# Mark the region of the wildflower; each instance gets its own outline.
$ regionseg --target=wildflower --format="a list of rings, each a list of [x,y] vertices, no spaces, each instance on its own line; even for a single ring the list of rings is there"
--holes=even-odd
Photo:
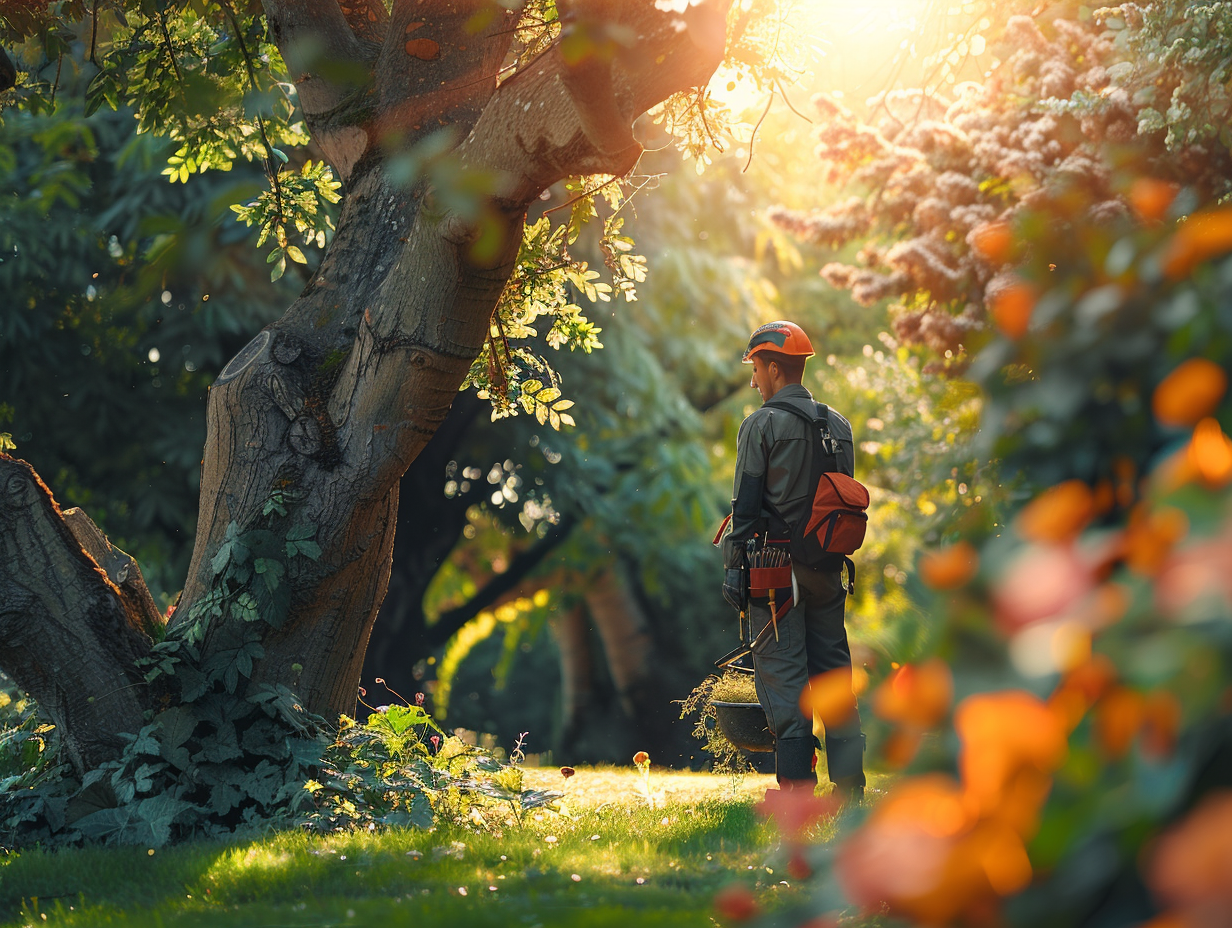
[[[633,762],[636,766],[640,767],[649,765],[650,759],[648,753],[644,751],[638,751],[633,758]]]
[[[423,706],[425,701],[425,694],[421,692],[417,692],[414,697],[416,706]]]
[[[440,741],[441,741],[440,736],[434,734],[429,739],[432,744],[434,753],[439,749]]]
[[[575,775],[576,771],[574,768],[567,766],[560,767],[560,773],[563,778],[567,779]]]

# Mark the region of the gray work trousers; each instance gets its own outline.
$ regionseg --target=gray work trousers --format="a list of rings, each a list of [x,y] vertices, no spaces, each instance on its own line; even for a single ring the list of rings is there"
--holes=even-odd
[[[753,650],[756,689],[759,701],[765,710],[769,729],[780,743],[808,738],[812,744],[813,720],[800,709],[800,699],[812,676],[836,670],[846,672],[850,692],[851,656],[844,623],[846,593],[842,585],[842,571],[815,571],[797,566],[795,570],[799,597],[791,610],[779,620],[777,641],[772,631]],[[825,729],[831,779],[858,775],[862,781],[862,743],[859,714],[854,695],[837,717],[820,718]],[[750,603],[751,626],[755,634],[768,623],[770,614],[768,604]],[[854,751],[842,752],[848,759],[839,762],[840,769],[835,769],[840,752],[828,750],[832,744],[861,745]]]

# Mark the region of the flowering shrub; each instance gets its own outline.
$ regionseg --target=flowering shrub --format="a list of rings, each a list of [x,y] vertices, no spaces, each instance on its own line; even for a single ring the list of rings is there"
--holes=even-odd
[[[874,124],[865,124],[839,102],[824,96],[813,101],[821,117],[817,149],[825,182],[858,193],[811,212],[776,209],[772,219],[803,239],[834,248],[862,242],[856,260],[826,263],[821,275],[866,307],[892,299],[895,333],[907,343],[928,345],[938,357],[935,366],[957,367],[991,320],[1002,331],[1021,336],[1034,291],[1010,271],[1024,259],[1025,238],[1045,214],[1076,228],[1105,224],[1132,214],[1159,220],[1177,191],[1173,181],[1186,183],[1192,203],[1206,202],[1227,192],[1232,179],[1225,114],[1232,103],[1218,75],[1227,72],[1232,20],[1218,4],[1192,16],[1184,3],[1129,5],[1104,9],[1085,20],[1070,18],[1059,4],[1007,18],[999,51],[1004,59],[985,83],[961,83],[947,97],[938,91],[893,90],[870,100]]]

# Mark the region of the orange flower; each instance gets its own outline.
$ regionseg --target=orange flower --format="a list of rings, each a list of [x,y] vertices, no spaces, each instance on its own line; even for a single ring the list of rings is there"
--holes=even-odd
[[[1179,186],[1173,183],[1145,177],[1136,179],[1131,186],[1129,196],[1132,207],[1142,220],[1149,223],[1157,222],[1163,219],[1179,191]]]
[[[1067,735],[1062,719],[1037,697],[1025,691],[1011,690],[974,695],[961,702],[955,713],[955,728],[963,742],[960,758],[960,769],[968,797],[985,814],[994,814],[1025,833],[1033,831],[1038,810],[1047,794],[1050,782],[1048,775],[1060,765],[1067,753]]]
[[[633,758],[633,762],[637,767],[649,766],[650,758],[647,752],[643,751],[638,751]]]
[[[1187,276],[1196,265],[1232,249],[1232,206],[1197,214],[1184,223],[1174,235],[1163,256],[1163,268],[1169,277],[1176,280]]]
[[[852,672],[846,668],[839,668],[812,677],[800,697],[800,707],[804,714],[810,718],[816,714],[826,726],[840,725],[850,717],[856,708],[856,703],[852,688]]]
[[[918,729],[908,729],[898,728],[889,735],[882,747],[882,755],[888,765],[900,769],[907,766],[914,758],[922,741],[922,732]]]
[[[989,309],[995,324],[1006,337],[1016,340],[1023,336],[1028,328],[1036,299],[1035,288],[1024,282],[1016,282],[998,291],[992,297]]]
[[[576,770],[574,768],[567,766],[560,767],[560,773],[563,778],[566,779],[570,778],[576,774]]]
[[[1232,481],[1232,441],[1223,431],[1218,421],[1212,418],[1205,418],[1196,425],[1188,450],[1188,458],[1197,474],[1210,489],[1220,488]]]
[[[1030,880],[1032,869],[1020,836],[1000,822],[976,818],[960,787],[946,776],[931,775],[904,781],[874,808],[865,824],[839,850],[834,870],[848,897],[867,911],[876,911],[883,906],[927,925],[946,925],[958,920],[977,920],[996,905],[999,897],[1020,890]]]
[[[1158,384],[1153,394],[1152,406],[1155,417],[1163,425],[1176,427],[1191,426],[1215,410],[1227,390],[1228,380],[1226,372],[1217,364],[1205,358],[1190,358],[1179,365]]]
[[[1131,514],[1122,541],[1127,567],[1143,576],[1153,576],[1158,572],[1175,545],[1189,533],[1189,522],[1184,512],[1174,507],[1161,506],[1152,511],[1140,504]]]
[[[1148,881],[1153,891],[1164,901],[1181,909],[1204,911],[1209,915],[1222,912],[1225,917],[1213,921],[1198,919],[1201,924],[1226,924],[1226,913],[1232,910],[1232,792],[1220,791],[1209,795],[1180,823],[1159,839],[1149,864]]]
[[[929,728],[941,721],[948,713],[953,697],[953,679],[948,665],[940,659],[933,658],[917,666],[903,665],[879,686],[873,695],[873,710],[881,718],[911,727]]]
[[[921,558],[919,565],[920,576],[925,585],[937,590],[948,590],[963,586],[973,578],[978,569],[979,557],[973,546],[964,540],[953,545],[927,552]]]
[[[1069,671],[1049,699],[1049,706],[1066,724],[1067,728],[1072,731],[1089,710],[1116,681],[1117,673],[1112,661],[1105,655],[1095,654]]]
[[[1029,540],[1044,543],[1060,543],[1070,541],[1080,533],[1095,515],[1096,503],[1094,495],[1089,487],[1083,481],[1075,479],[1063,482],[1043,492],[1024,508],[1018,516],[1017,527],[1021,535]]]
[[[1143,713],[1143,697],[1137,692],[1124,686],[1117,686],[1107,693],[1098,703],[1095,719],[1095,736],[1101,751],[1108,757],[1114,759],[1122,757],[1127,753],[1142,723]]]
[[[1007,222],[993,222],[978,227],[971,232],[970,241],[975,251],[991,264],[999,266],[1007,263],[1010,259],[1013,242],[1012,232]]]

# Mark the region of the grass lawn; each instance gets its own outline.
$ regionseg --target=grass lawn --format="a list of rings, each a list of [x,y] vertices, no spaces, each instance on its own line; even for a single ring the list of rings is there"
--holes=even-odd
[[[662,804],[653,810],[638,790],[640,776],[628,768],[581,769],[566,785],[565,814],[535,811],[497,835],[449,825],[430,832],[407,830],[322,837],[289,832],[222,844],[195,844],[154,851],[138,848],[19,852],[0,857],[0,926],[311,926],[334,925],[464,928],[559,926],[665,928],[713,925],[712,894],[735,879],[745,881],[769,907],[795,891],[774,854],[777,834],[752,807],[774,777],[750,775],[738,781],[710,774],[652,771],[649,785]],[[526,770],[528,786],[560,788],[562,780],[556,769]]]

